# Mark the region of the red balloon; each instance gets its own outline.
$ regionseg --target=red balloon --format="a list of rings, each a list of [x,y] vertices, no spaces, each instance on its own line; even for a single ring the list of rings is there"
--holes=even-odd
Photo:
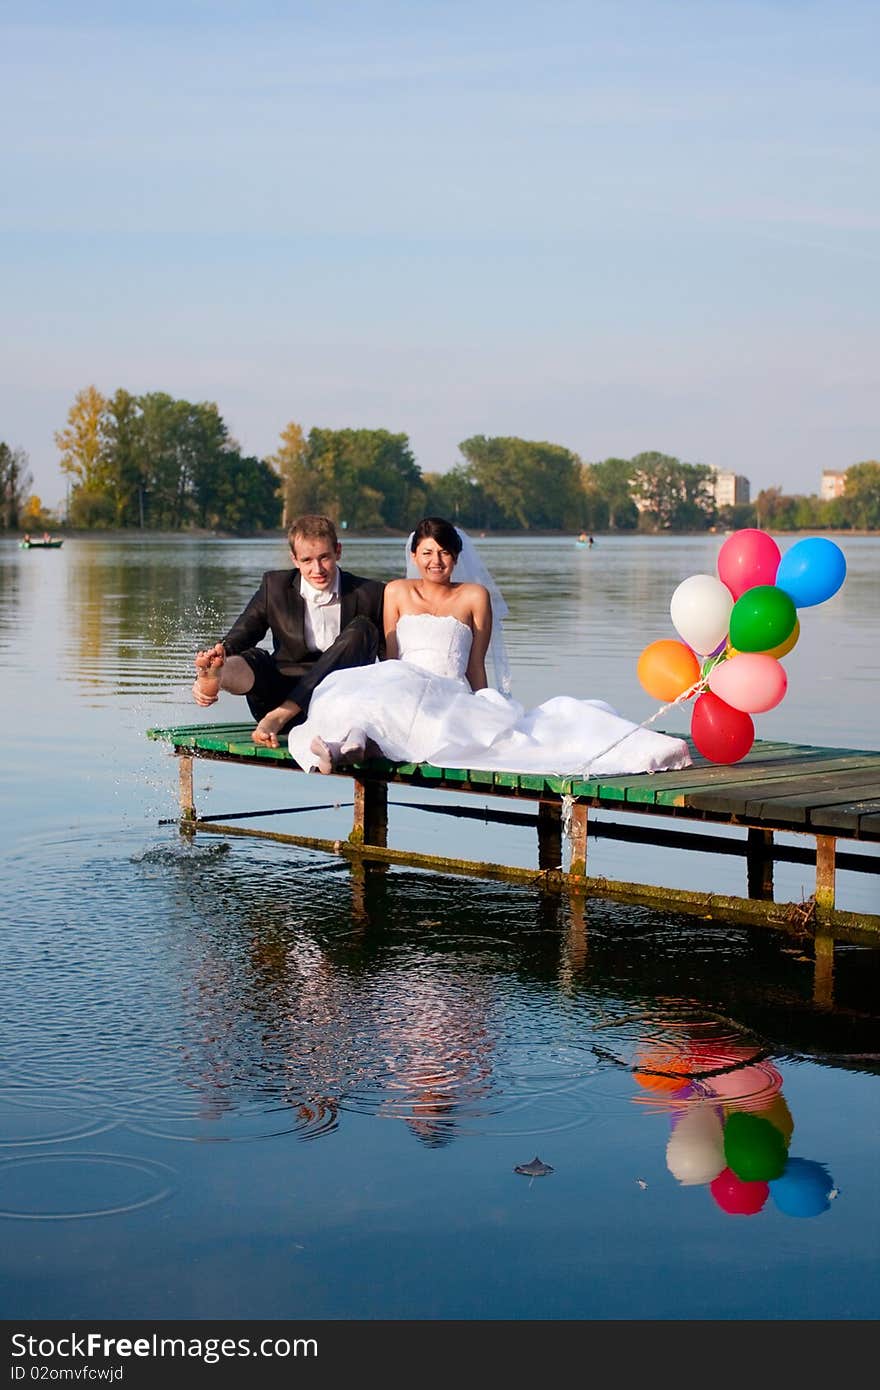
[[[748,753],[754,741],[754,724],[749,714],[734,708],[709,691],[699,696],[692,709],[691,733],[695,746],[702,755],[711,761],[724,764],[737,762]]]
[[[743,1181],[734,1174],[730,1168],[725,1168],[710,1184],[710,1192],[718,1206],[728,1214],[753,1215],[760,1211],[766,1203],[770,1191],[769,1184],[765,1181]]]
[[[782,553],[769,533],[753,528],[746,528],[736,532],[723,543],[717,559],[718,576],[737,600],[744,591],[756,586],[774,584]]]

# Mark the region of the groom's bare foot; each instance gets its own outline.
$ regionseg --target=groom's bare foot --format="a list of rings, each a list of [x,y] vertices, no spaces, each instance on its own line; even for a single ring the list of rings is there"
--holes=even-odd
[[[222,670],[225,660],[225,653],[221,645],[217,644],[213,649],[198,652],[195,659],[196,679],[192,687],[192,693],[196,703],[203,707],[208,707],[217,701],[220,692]]]
[[[293,716],[287,709],[272,710],[262,718],[252,732],[251,738],[257,745],[266,747],[279,748],[279,734],[284,727],[289,724]]]

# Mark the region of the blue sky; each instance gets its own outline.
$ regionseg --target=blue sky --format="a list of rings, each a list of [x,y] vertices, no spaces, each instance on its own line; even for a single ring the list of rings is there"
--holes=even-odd
[[[597,0],[428,0],[303,3],[124,3],[0,3],[1,439],[28,450],[37,493],[52,506],[65,494],[53,439],[77,390],[88,384],[215,401],[245,452],[271,453],[285,424],[382,427],[407,433],[422,469],[442,472],[458,460],[457,442],[475,433],[512,434],[564,444],[590,460],[654,449],[746,473],[753,485],[816,493],[821,471],[880,456],[880,369],[878,365],[880,9],[875,2]]]

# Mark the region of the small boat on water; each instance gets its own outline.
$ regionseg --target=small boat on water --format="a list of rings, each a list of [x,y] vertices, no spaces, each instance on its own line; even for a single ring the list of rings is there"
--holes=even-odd
[[[34,540],[30,537],[26,537],[18,543],[20,548],[28,550],[33,548],[44,549],[52,549],[61,548],[64,539],[48,538]]]

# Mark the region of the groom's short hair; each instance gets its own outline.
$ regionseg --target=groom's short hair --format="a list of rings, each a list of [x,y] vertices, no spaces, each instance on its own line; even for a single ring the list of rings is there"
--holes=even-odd
[[[326,540],[335,549],[339,543],[336,529],[332,520],[325,515],[313,514],[306,514],[293,521],[288,530],[288,538],[291,551],[295,554],[295,542],[297,537],[307,540]]]

